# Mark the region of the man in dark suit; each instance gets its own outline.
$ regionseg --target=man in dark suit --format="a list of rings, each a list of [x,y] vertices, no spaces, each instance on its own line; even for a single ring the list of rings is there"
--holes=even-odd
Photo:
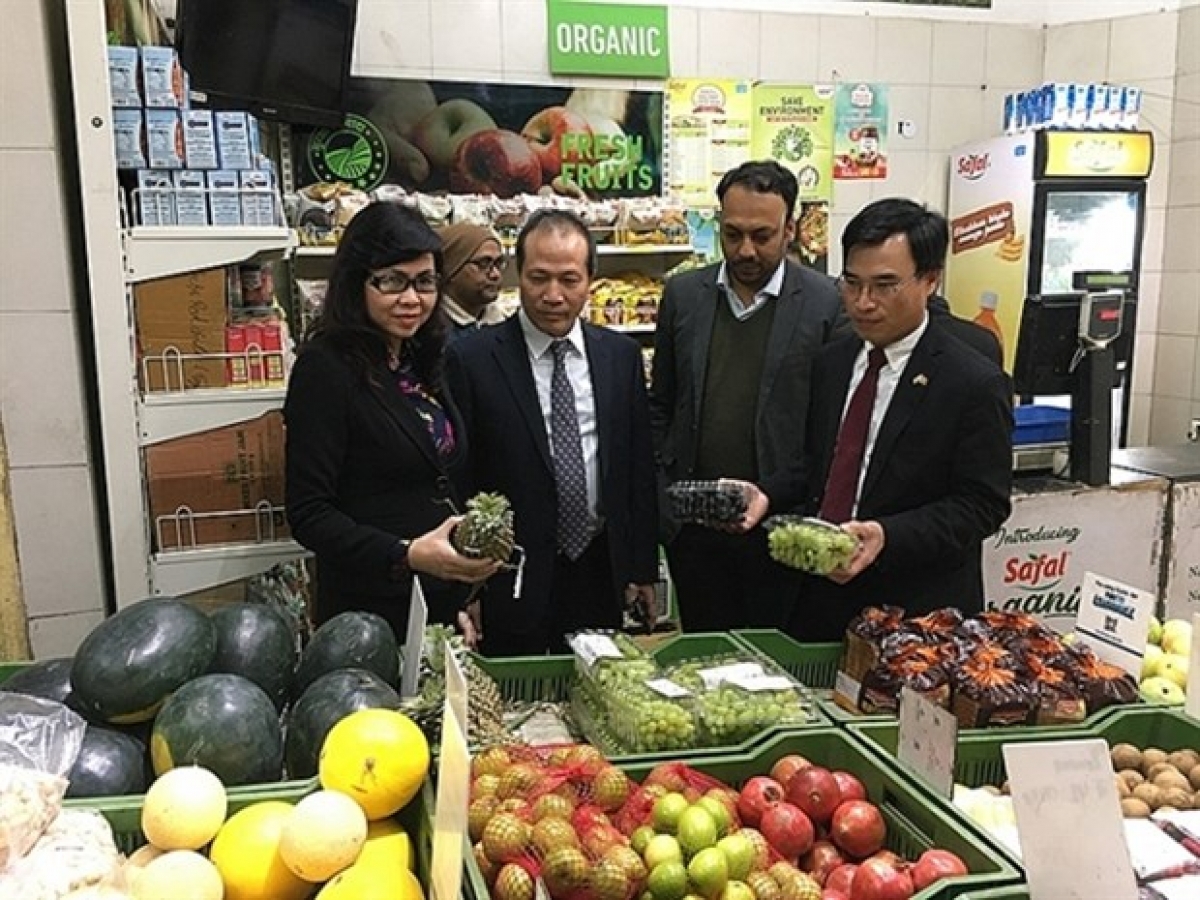
[[[946,218],[908,200],[887,199],[866,206],[847,226],[842,236],[844,270],[838,285],[856,334],[828,345],[814,364],[805,457],[810,511],[842,525],[861,540],[859,550],[848,566],[827,578],[808,579],[788,631],[803,641],[839,640],[851,618],[867,604],[896,604],[917,615],[947,605],[972,613],[982,609],[981,544],[1010,515],[1012,414],[1010,381],[997,364],[932,323],[926,304],[940,278],[948,240]]]
[[[650,397],[652,422],[661,489],[679,480],[731,478],[758,484],[773,507],[786,509],[801,500],[779,477],[802,452],[812,358],[840,324],[840,304],[832,280],[784,259],[793,236],[797,184],[793,175],[775,162],[749,162],[725,174],[716,190],[721,204],[721,241],[725,262],[683,274],[668,280],[659,309]],[[784,627],[798,584],[798,576],[770,559],[763,529],[718,529],[670,521],[664,499],[659,515],[664,521],[663,537],[686,631],[725,630],[740,627]]]
[[[941,328],[947,333],[971,347],[993,362],[999,367],[1003,367],[1003,352],[1000,342],[994,333],[974,322],[956,315],[951,310],[948,302],[941,294],[933,293],[928,300],[927,306],[931,324]]]
[[[580,628],[619,628],[625,601],[648,605],[657,573],[654,469],[641,349],[632,339],[580,321],[595,268],[596,249],[584,222],[569,213],[545,210],[530,217],[515,246],[522,305],[516,317],[458,340],[447,353],[447,377],[468,433],[470,483],[473,489],[501,492],[512,502],[517,540],[526,553],[521,590],[515,596],[513,573],[491,579],[482,605],[484,654],[501,656],[566,652],[564,636]]]

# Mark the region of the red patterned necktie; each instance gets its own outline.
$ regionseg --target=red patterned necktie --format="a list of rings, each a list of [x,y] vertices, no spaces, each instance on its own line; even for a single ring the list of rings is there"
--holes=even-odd
[[[840,524],[851,519],[877,391],[879,372],[886,363],[886,355],[881,348],[872,348],[868,355],[868,366],[850,401],[840,427],[820,509],[820,516],[827,521]]]

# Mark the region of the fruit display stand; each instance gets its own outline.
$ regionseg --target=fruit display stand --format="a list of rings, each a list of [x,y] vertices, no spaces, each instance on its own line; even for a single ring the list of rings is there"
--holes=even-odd
[[[1089,724],[1068,729],[1030,728],[975,730],[960,733],[955,760],[955,782],[970,788],[1004,784],[1006,773],[1002,748],[1006,743],[1104,738],[1111,746],[1120,743],[1132,743],[1138,746],[1156,746],[1168,751],[1189,748],[1200,748],[1200,723],[1179,712],[1165,708],[1144,705],[1103,711]],[[972,830],[1019,868],[1021,861],[946,798],[936,795],[922,782],[907,773],[895,758],[899,730],[896,721],[874,721],[849,725],[849,733],[871,754],[902,777],[912,780],[931,802]]]
[[[746,753],[694,755],[684,760],[691,767],[736,789],[753,776],[766,774],[775,762],[788,754],[800,754],[812,761],[846,770],[861,779],[870,800],[878,805],[887,825],[886,848],[912,859],[935,845],[958,855],[970,869],[970,875],[944,880],[914,895],[913,900],[949,900],[963,897],[968,890],[1017,882],[1018,870],[996,850],[931,801],[903,775],[893,769],[848,733],[831,727],[772,734]],[[487,900],[489,893],[482,874],[469,848],[465,852],[465,895],[473,900]],[[635,781],[642,781],[654,767],[653,761],[613,761]]]

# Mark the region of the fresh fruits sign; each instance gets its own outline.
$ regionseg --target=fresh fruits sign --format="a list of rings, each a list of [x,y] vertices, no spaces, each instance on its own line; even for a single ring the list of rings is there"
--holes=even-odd
[[[661,191],[662,94],[656,92],[601,88],[576,88],[413,81],[390,79],[355,79],[351,82],[347,120],[341,128],[313,130],[297,134],[305,149],[297,182],[341,181],[367,191],[387,182],[413,190],[510,197],[520,193],[546,193],[595,198],[658,195]]]

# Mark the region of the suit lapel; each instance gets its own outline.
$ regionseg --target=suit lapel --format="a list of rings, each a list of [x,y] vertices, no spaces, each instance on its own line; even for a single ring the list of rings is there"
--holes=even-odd
[[[907,425],[915,412],[928,395],[930,381],[936,376],[941,348],[940,341],[934,328],[928,327],[912,353],[905,369],[901,374],[875,441],[860,498],[866,498],[878,480]]]
[[[518,317],[514,314],[502,326],[494,350],[499,369],[507,383],[514,400],[547,468],[553,472],[553,466],[548,438],[527,348]]]
[[[393,421],[436,469],[441,470],[443,466],[426,425],[422,420],[410,402],[405,398],[396,384],[395,374],[385,366],[381,365],[376,368],[375,374],[379,382],[372,390],[373,395]]]
[[[775,317],[770,331],[765,354],[759,392],[756,403],[756,417],[761,414],[783,361],[793,344],[793,333],[801,322],[804,299],[791,264],[785,262],[785,277],[776,301]]]
[[[698,294],[694,313],[695,325],[692,336],[693,384],[692,396],[694,405],[693,412],[694,421],[699,421],[701,413],[701,400],[704,394],[707,366],[717,303],[727,302],[723,291],[716,283],[715,269]]]

